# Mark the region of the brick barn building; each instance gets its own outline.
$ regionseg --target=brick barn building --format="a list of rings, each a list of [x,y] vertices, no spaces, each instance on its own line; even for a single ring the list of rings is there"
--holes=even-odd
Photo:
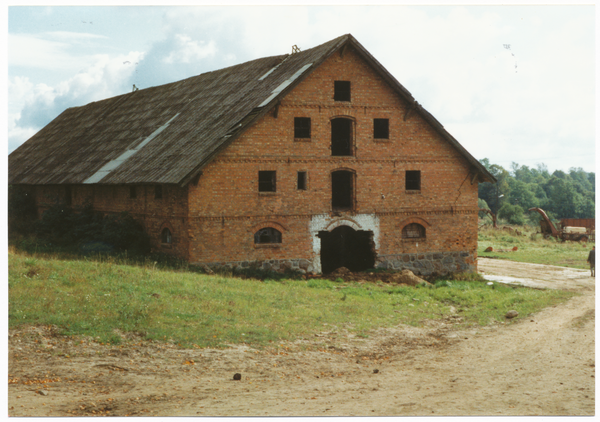
[[[476,270],[478,206],[478,183],[496,180],[475,158],[470,155],[354,37],[347,34],[317,47],[280,56],[263,58],[183,80],[68,109],[9,155],[9,184],[23,186],[35,199],[39,213],[58,202],[69,204],[76,210],[88,203],[103,214],[127,211],[144,224],[156,251],[177,255],[193,263],[245,267],[253,265],[271,269],[295,268],[319,274],[343,266],[356,270],[379,267],[411,270],[421,274]]]

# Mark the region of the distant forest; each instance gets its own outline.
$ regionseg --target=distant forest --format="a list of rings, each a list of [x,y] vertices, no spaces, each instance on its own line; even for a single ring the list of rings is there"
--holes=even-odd
[[[512,162],[510,171],[497,164],[490,164],[489,159],[485,158],[480,161],[497,180],[497,184],[487,183],[479,183],[479,207],[489,209],[501,218],[512,224],[537,224],[540,218],[538,213],[528,212],[529,208],[538,207],[544,210],[552,220],[564,218],[595,218],[595,173],[589,173],[580,168],[571,168],[568,173],[558,170],[550,174],[545,164],[539,164],[535,169]]]

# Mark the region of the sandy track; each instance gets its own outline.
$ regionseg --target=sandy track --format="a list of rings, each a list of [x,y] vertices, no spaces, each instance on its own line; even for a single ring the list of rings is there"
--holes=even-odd
[[[223,350],[181,350],[170,346],[142,342],[121,347],[109,347],[86,341],[81,343],[53,335],[53,329],[46,327],[31,327],[9,333],[9,414],[17,416],[113,415],[218,416],[351,416],[440,415],[593,415],[595,399],[594,378],[594,280],[583,271],[482,259],[479,269],[489,275],[517,277],[554,288],[574,289],[582,293],[564,304],[550,308],[520,322],[466,331],[452,329],[452,318],[421,328],[400,326],[393,330],[383,330],[367,339],[355,338],[334,330],[311,339],[309,343],[321,346],[321,352],[303,352],[299,344],[288,344],[276,350],[260,351],[239,347]],[[234,372],[243,374],[241,382],[232,380]]]
[[[498,259],[478,258],[478,271],[486,276],[497,276],[511,282],[532,287],[581,291],[593,291],[595,287],[594,279],[590,275],[590,271],[556,266],[537,264],[513,262]]]

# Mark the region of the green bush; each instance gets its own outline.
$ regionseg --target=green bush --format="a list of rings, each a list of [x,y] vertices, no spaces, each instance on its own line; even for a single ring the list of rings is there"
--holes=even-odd
[[[118,215],[111,215],[105,216],[102,222],[100,240],[112,245],[119,250],[128,250],[137,253],[148,253],[150,250],[150,240],[142,225],[125,212]],[[90,222],[93,229],[95,222]]]
[[[31,234],[33,223],[37,216],[35,201],[33,197],[20,186],[8,186],[8,222],[9,234],[19,234],[26,235]]]
[[[505,203],[498,212],[498,217],[507,220],[509,224],[519,225],[523,225],[525,222],[524,212],[523,208],[518,205],[514,205],[507,203]]]
[[[77,213],[64,204],[56,204],[48,209],[34,225],[34,233],[41,240],[57,246],[66,247],[76,246],[82,250],[97,252],[99,247],[102,251],[128,251],[135,254],[145,254],[150,252],[150,239],[142,225],[126,212],[116,215],[103,215],[94,211],[90,205],[85,206],[81,212]]]
[[[72,244],[75,240],[74,226],[75,220],[73,210],[68,206],[61,204],[56,204],[44,212],[41,219],[34,224],[34,232],[37,237],[41,239],[55,244],[61,246]]]

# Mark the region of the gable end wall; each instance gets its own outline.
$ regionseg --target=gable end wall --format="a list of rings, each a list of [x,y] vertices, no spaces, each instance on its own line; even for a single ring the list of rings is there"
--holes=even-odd
[[[294,268],[318,272],[320,268],[320,241],[316,234],[340,224],[374,232],[377,258],[376,266],[399,269],[408,268],[417,273],[425,274],[472,270],[476,269],[477,223],[477,183],[471,184],[468,161],[415,112],[404,120],[408,105],[364,62],[351,50],[342,57],[336,53],[311,74],[281,101],[276,116],[270,112],[248,130],[205,168],[197,186],[190,186],[190,232],[196,237],[190,241],[190,261],[228,267]],[[351,212],[335,213],[331,207],[331,171],[348,169],[356,174],[355,209]],[[354,121],[355,154],[351,157],[331,157],[331,119],[342,115]],[[260,226],[282,228],[282,243],[278,245],[254,245],[253,230]],[[414,241],[401,239],[401,230],[411,218],[428,226],[426,239]],[[258,173],[262,170],[277,171],[277,193],[258,193]],[[350,80],[352,84],[352,102],[342,103],[333,101],[333,84],[334,80]],[[294,140],[294,117],[311,117],[311,140]],[[390,140],[373,140],[373,118],[388,118],[390,122]],[[421,170],[422,188],[418,194],[404,190],[406,170]],[[307,191],[296,190],[297,171],[306,171],[308,175]]]

